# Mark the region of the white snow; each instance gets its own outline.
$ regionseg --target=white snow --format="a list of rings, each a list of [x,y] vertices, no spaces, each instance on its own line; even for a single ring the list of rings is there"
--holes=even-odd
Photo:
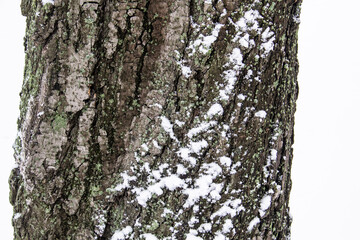
[[[176,140],[177,143],[178,141],[174,134],[173,130],[173,126],[170,122],[165,116],[161,116],[161,121],[162,119],[161,125],[165,131],[166,132],[169,134],[171,139]]]
[[[240,18],[236,23],[236,26],[244,31],[251,31],[251,30],[259,32],[259,25],[257,21],[257,19],[261,19],[262,18],[258,11],[252,9],[245,12],[244,17]]]
[[[131,226],[128,226],[123,229],[119,231],[119,230],[116,231],[112,237],[111,240],[123,240],[127,239],[127,237],[131,234],[133,230]]]
[[[146,205],[147,201],[151,198],[151,194],[152,194],[149,190],[145,190],[141,191],[140,189],[136,188],[132,191],[134,192],[138,192],[136,197],[139,204],[143,206],[144,208]]]
[[[234,200],[227,200],[223,205],[221,208],[211,215],[210,219],[214,219],[216,216],[223,217],[227,215],[229,215],[232,217],[236,216],[239,212],[245,210],[243,206],[242,207],[242,203],[241,199],[236,199]]]
[[[220,163],[223,165],[227,167],[230,167],[232,162],[232,161],[229,157],[223,156],[221,157],[220,158]]]
[[[257,10],[250,10],[246,12],[245,13],[243,17],[241,17],[235,24],[229,17],[230,23],[234,25],[237,32],[235,36],[232,41],[235,42],[239,42],[241,46],[246,48],[253,47],[255,46],[255,42],[252,38],[251,40],[249,32],[254,31],[255,31],[259,34],[261,33],[261,29],[258,24],[257,19],[261,19],[262,18]]]
[[[178,152],[177,153],[183,160],[188,162],[192,165],[194,166],[196,164],[197,160],[193,157],[190,156],[191,152],[192,153],[191,149],[187,148],[180,148]]]
[[[207,122],[203,122],[198,126],[189,130],[189,132],[187,134],[188,137],[191,138],[196,135],[202,132],[205,132],[206,131],[211,127],[217,124],[217,122],[215,121],[211,121]]]
[[[261,44],[260,49],[261,49],[265,52],[262,54],[262,58],[263,57],[267,56],[269,52],[273,50],[274,46],[275,37],[275,33],[271,31],[269,27],[267,28],[266,28],[264,32],[263,32],[261,36],[262,40],[263,43]]]
[[[152,172],[152,176],[157,180],[159,180],[161,178],[161,174],[159,170],[153,170]]]
[[[130,176],[125,172],[120,174],[123,179],[123,182],[122,183],[117,185],[115,188],[116,191],[121,191],[126,188],[129,188],[130,186],[130,181],[135,181],[136,179],[136,177],[134,176]]]
[[[177,120],[175,120],[175,124],[179,126],[180,127],[182,127],[185,123],[185,122]]]
[[[162,149],[161,148],[156,140],[153,140],[153,146],[158,149]]]
[[[150,233],[145,233],[147,234],[141,234],[140,237],[142,237],[146,240],[158,240],[158,238],[154,235]]]
[[[149,151],[149,146],[148,148],[147,143],[146,145],[145,143],[140,146],[147,152]]]
[[[249,39],[250,35],[247,33],[242,37],[240,38],[239,42],[242,47],[249,48],[250,46],[250,37]]]
[[[221,89],[220,92],[220,99],[223,100],[227,100],[229,99],[229,95],[232,91],[236,82],[238,73],[240,69],[244,67],[243,61],[242,63],[243,57],[239,48],[234,48],[229,56],[229,63],[225,64],[225,68],[233,64],[232,68],[223,72],[223,76],[225,80],[227,85],[226,84],[225,89]]]
[[[181,59],[181,53],[180,55],[179,51],[175,50],[176,57],[178,60],[177,59],[177,64],[180,66],[182,74],[185,78],[189,78],[190,77],[192,72],[190,67],[185,65],[184,62],[186,61],[182,60]]]
[[[273,149],[271,149],[270,152],[270,160],[275,161],[277,158],[277,150]]]
[[[248,79],[246,80],[250,79],[253,74],[253,71],[250,69],[249,69],[245,77],[245,79]]]
[[[192,233],[188,233],[187,235],[186,233],[186,240],[203,240],[203,238],[197,236]]]
[[[48,3],[53,4],[54,4],[54,0],[42,0],[42,5],[44,5]]]
[[[99,235],[101,235],[103,234],[106,227],[106,224],[107,220],[105,216],[106,216],[107,212],[106,210],[100,210],[95,214],[94,214],[93,218],[96,222],[95,228],[95,232]]]
[[[234,25],[237,32],[235,36],[232,41],[235,42],[239,42],[241,47],[246,48],[255,47],[256,45],[254,39],[251,39],[251,34],[250,33],[255,31],[257,34],[261,34],[262,45],[261,43],[260,47],[262,51],[261,57],[266,57],[269,53],[269,52],[273,50],[274,46],[275,37],[275,33],[271,31],[269,27],[264,30],[259,26],[258,20],[263,18],[257,10],[250,10],[245,12],[243,17],[241,17],[235,24],[230,18],[230,22]]]
[[[187,78],[188,78],[190,77],[192,72],[190,67],[183,65],[181,65],[182,74]]]
[[[188,222],[190,227],[191,227],[195,226],[193,225],[199,222],[199,219],[197,217],[193,216],[192,216],[189,222]],[[197,233],[197,232],[195,229],[196,233]]]
[[[148,201],[151,197],[152,193],[153,194],[161,195],[163,192],[162,188],[163,186],[164,185],[159,182],[149,186],[144,192],[144,197],[148,197],[147,195],[148,193],[146,192],[150,192],[150,198],[149,198],[145,201]]]
[[[165,187],[169,189],[170,191],[174,191],[177,188],[183,187],[187,186],[183,179],[181,179],[176,175],[173,174],[169,176],[162,179],[162,181]]]
[[[202,233],[209,232],[210,232],[212,228],[212,224],[210,223],[204,223],[203,225],[202,223],[198,229],[198,231]]]
[[[207,164],[207,163],[202,165],[201,169],[205,169],[205,174],[202,174],[199,178],[195,180],[195,185],[194,183],[195,188],[190,188],[184,189],[183,193],[188,195],[188,199],[186,200],[185,207],[190,207],[202,197],[209,195],[211,201],[212,200],[219,200],[221,196],[220,197],[220,192],[223,187],[223,184],[221,184],[213,183],[213,181],[222,171],[221,167],[217,164],[215,163],[211,163]]]
[[[264,110],[259,110],[261,111],[256,112],[254,116],[257,117],[261,118],[265,118],[267,114]]]
[[[233,227],[233,225],[231,219],[226,219],[224,225],[223,223],[223,227],[222,231],[223,233],[227,233],[230,232]]]
[[[194,54],[196,46],[198,49],[202,54],[206,54],[209,50],[212,43],[216,41],[217,38],[221,28],[223,25],[224,24],[217,23],[214,28],[211,34],[212,35],[206,36],[200,34],[198,39],[191,43],[189,47],[192,51],[189,55],[190,56]]]
[[[241,166],[241,162],[236,162],[236,163],[232,165],[231,169],[230,174],[235,174],[237,172],[237,168]]]
[[[243,59],[243,55],[242,57],[241,50],[238,48],[234,48],[232,52],[229,57],[229,61],[235,65],[234,68],[236,70],[240,70],[244,65],[242,61]]]
[[[273,50],[274,46],[274,43],[273,43],[275,39],[275,37],[273,37],[271,38],[265,42],[261,44],[260,48],[265,52],[262,55],[262,57],[266,57],[269,53],[269,52]]]
[[[236,96],[240,99],[238,100],[243,100],[241,101],[245,100],[246,96],[242,94],[238,94],[240,95]]]
[[[207,147],[208,145],[207,140],[206,142],[203,138],[201,141],[197,142],[193,142],[191,141],[189,145],[190,148],[192,152],[197,153],[195,154],[199,154],[202,149]]]
[[[208,117],[211,117],[218,114],[219,115],[223,114],[223,110],[222,106],[218,103],[214,104],[213,104],[208,111],[207,114]]]
[[[167,208],[164,208],[164,210],[161,216],[161,217],[165,217],[168,213],[169,214],[173,215],[174,213],[174,212]]]
[[[152,196],[152,194],[156,194],[159,195],[163,194],[163,192],[162,188],[166,188],[170,190],[170,191],[174,191],[177,188],[185,188],[188,186],[187,185],[183,179],[181,179],[176,175],[172,174],[172,175],[162,178],[159,179],[159,181],[147,187],[146,189],[142,188],[135,188],[131,191],[136,193],[137,195],[137,200],[139,204],[145,207],[147,203],[147,202]]]
[[[13,163],[11,170],[14,169],[19,168],[19,165],[17,163]]]
[[[210,175],[214,179],[219,175],[222,173],[222,169],[221,168],[217,163],[213,162],[211,163],[207,163],[203,164],[201,168],[204,169],[206,169],[206,174]]]
[[[267,27],[263,33],[261,35],[263,41],[265,42],[267,39],[272,37],[273,35],[274,37],[274,31],[273,33],[270,29],[270,27]]]
[[[15,215],[14,213],[13,219],[16,220],[21,217],[22,214],[20,213],[16,213]]]
[[[294,17],[293,15],[293,21],[296,23],[300,24],[301,23],[300,16],[299,15],[295,15]]]
[[[266,195],[262,198],[259,212],[261,217],[263,217],[265,215],[265,211],[270,207],[271,203],[271,197],[270,195]]]
[[[256,225],[259,223],[260,223],[260,219],[257,217],[255,217],[249,224],[249,225],[247,229],[249,233],[254,227]]]
[[[227,240],[227,238],[219,231],[218,230],[215,234],[215,236],[214,240]]]
[[[177,167],[177,172],[175,172],[179,175],[183,175],[187,173],[188,171],[182,164],[178,164]]]

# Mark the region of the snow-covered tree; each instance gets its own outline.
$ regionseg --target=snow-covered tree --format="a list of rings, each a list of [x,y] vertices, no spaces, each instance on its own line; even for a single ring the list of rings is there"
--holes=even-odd
[[[301,0],[34,0],[21,0],[22,14],[27,17],[25,43],[26,59],[18,125],[19,134],[14,146],[17,166],[10,175],[10,200],[14,208],[13,222],[15,239],[71,239],[80,240],[103,239],[288,239],[290,235],[289,195],[291,187],[290,171],[291,167],[295,103],[298,91],[297,35]]]

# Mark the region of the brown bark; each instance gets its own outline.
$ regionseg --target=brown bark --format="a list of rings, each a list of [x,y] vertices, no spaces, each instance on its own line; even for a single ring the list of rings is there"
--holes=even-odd
[[[151,234],[159,239],[215,239],[290,239],[289,195],[291,187],[290,171],[291,167],[295,103],[297,96],[297,36],[300,1],[237,0],[189,1],[160,0],[126,1],[96,0],[55,0],[54,4],[35,0],[22,0],[22,12],[27,18],[27,30],[25,38],[26,62],[21,100],[18,137],[15,147],[15,156],[19,167],[13,170],[10,180],[10,200],[14,207],[14,239],[144,239]]]

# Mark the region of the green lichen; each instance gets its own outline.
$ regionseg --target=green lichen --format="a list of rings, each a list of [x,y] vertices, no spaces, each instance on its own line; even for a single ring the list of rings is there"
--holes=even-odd
[[[67,120],[66,117],[65,117],[61,115],[57,115],[53,121],[52,123],[52,127],[55,132],[59,132],[62,129],[66,128],[67,124]]]
[[[157,220],[154,220],[151,225],[146,226],[146,229],[150,231],[152,231],[156,230],[160,226]]]

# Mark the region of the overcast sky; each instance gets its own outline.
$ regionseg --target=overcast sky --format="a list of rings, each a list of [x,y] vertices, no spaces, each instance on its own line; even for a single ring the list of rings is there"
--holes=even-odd
[[[360,189],[360,159],[359,155],[360,143],[359,111],[360,95],[360,65],[359,10],[360,4],[358,0],[304,0],[299,35],[299,50],[300,70],[299,79],[300,91],[296,116],[294,155],[292,174],[293,186],[291,197],[291,212],[293,216],[292,240],[321,240],[357,239],[360,211],[359,205]],[[1,239],[12,239],[11,215],[12,210],[8,201],[8,188],[7,181],[13,162],[11,145],[15,139],[19,100],[18,94],[21,88],[24,58],[23,49],[23,37],[25,29],[25,20],[20,13],[20,0],[0,0],[0,59],[1,81],[0,108],[1,112],[0,125],[0,140],[1,164],[0,173],[0,215],[0,229]]]

